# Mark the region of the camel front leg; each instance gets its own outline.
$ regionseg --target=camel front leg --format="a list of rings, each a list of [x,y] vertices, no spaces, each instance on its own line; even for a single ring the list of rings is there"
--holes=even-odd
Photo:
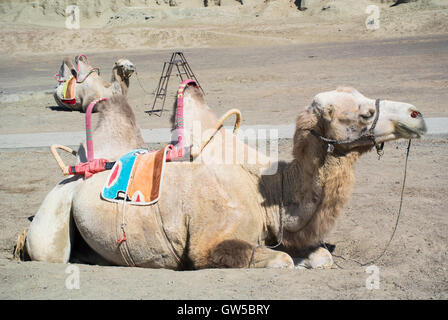
[[[294,268],[294,263],[292,258],[286,253],[280,251],[276,251],[263,246],[259,246],[240,240],[225,240],[218,244],[211,252],[209,258],[211,267],[220,268],[250,268],[254,267],[259,268]]]
[[[33,219],[28,230],[26,238],[26,249],[28,254],[32,260],[50,262],[67,263],[70,257],[71,247],[70,217],[72,197],[74,193],[75,188],[81,180],[75,177],[63,181],[59,184],[47,195]]]

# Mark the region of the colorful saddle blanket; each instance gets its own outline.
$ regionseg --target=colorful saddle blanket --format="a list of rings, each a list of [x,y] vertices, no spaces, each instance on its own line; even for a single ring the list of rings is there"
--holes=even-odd
[[[134,150],[123,156],[116,162],[107,179],[101,195],[104,200],[115,202],[122,202],[124,198],[128,203],[138,205],[151,205],[158,201],[160,196],[166,160],[167,151],[171,149],[172,145],[166,145],[163,149],[156,151],[149,151],[146,149],[140,149]]]
[[[64,82],[61,99],[63,103],[70,104],[74,104],[76,103],[75,92],[76,78],[72,77],[70,79]]]

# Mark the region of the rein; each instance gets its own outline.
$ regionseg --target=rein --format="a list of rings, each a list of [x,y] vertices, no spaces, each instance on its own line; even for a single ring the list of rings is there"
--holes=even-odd
[[[280,187],[281,191],[281,196],[279,206],[279,228],[280,230],[277,238],[279,239],[276,245],[270,246],[259,244],[253,248],[250,260],[249,261],[249,268],[250,268],[252,264],[255,268],[256,267],[254,259],[255,252],[258,248],[263,247],[270,249],[274,249],[278,247],[282,244],[283,240],[283,239],[284,230],[283,225],[284,207],[283,200],[283,170],[281,173],[281,183]]]
[[[381,157],[383,154],[384,143],[378,144],[375,139],[374,130],[377,124],[379,118],[380,112],[380,104],[381,100],[376,98],[375,105],[376,110],[375,117],[372,124],[370,128],[366,134],[362,134],[359,138],[346,140],[340,140],[330,139],[323,136],[314,130],[310,130],[311,134],[326,143],[327,143],[327,152],[332,153],[335,151],[335,145],[342,145],[369,140],[373,143],[377,151],[378,156]]]
[[[137,69],[136,68],[135,73],[136,77],[140,87],[143,91],[145,93],[148,95],[152,94],[144,89],[146,88],[144,88],[138,75]]]
[[[383,257],[390,245],[395,235],[398,225],[402,210],[403,199],[405,186],[407,175],[407,170],[408,160],[410,152],[411,144],[412,139],[409,139],[406,154],[405,162],[404,167],[404,171],[400,199],[399,207],[397,216],[393,231],[389,240],[380,255],[373,259],[367,262],[363,263],[358,261],[354,259],[347,259],[341,256],[333,255],[338,258],[345,260],[349,260],[354,262],[361,266],[364,266],[372,264],[376,262]],[[323,247],[324,247],[328,250],[326,243],[322,242]],[[343,269],[343,268],[335,263],[339,268]]]
[[[362,263],[357,260],[353,259],[347,259],[341,256],[338,256],[334,254],[330,254],[333,256],[345,260],[349,260],[354,262],[361,266],[371,265],[371,264],[375,263],[384,256],[392,241],[395,236],[402,210],[403,200],[405,187],[406,183],[408,162],[410,151],[412,139],[409,139],[407,148],[405,161],[403,178],[398,212],[393,231],[389,240],[381,253],[375,258],[367,262]],[[259,244],[253,248],[251,256],[249,263],[249,269],[252,264],[255,267],[254,257],[256,249],[260,247],[264,247],[268,248],[273,249],[281,245],[283,240],[283,213],[284,209],[283,204],[283,199],[281,197],[279,207],[279,215],[280,229],[278,237],[279,239],[278,243],[272,246],[267,246]],[[324,241],[321,241],[321,246],[330,252],[331,252]],[[283,172],[282,174],[281,185],[282,193],[283,195]],[[335,262],[334,263],[338,268],[345,269]]]
[[[379,160],[383,154],[384,143],[378,144],[376,141],[374,134],[374,130],[377,124],[379,118],[380,108],[379,110],[381,99],[375,99],[376,114],[373,122],[367,133],[356,139],[350,140],[337,140],[324,137],[315,131],[310,129],[311,134],[328,144],[327,152],[332,153],[335,151],[334,145],[350,144],[354,142],[366,140],[371,140],[376,148]],[[376,262],[383,257],[390,245],[395,235],[398,225],[402,210],[403,199],[407,175],[407,169],[412,139],[409,139],[406,154],[401,192],[398,212],[393,231],[389,240],[380,255],[370,261],[363,263],[353,259],[348,259],[362,266],[369,265]],[[282,244],[283,238],[283,211],[284,213],[283,197],[281,197],[279,205],[279,216],[280,230],[278,236],[278,243],[272,246],[268,246],[259,244],[252,249],[252,253],[249,262],[249,269],[252,265],[255,267],[254,255],[256,250],[260,247],[272,249],[276,248]],[[321,246],[330,252],[330,251],[325,242],[321,241]],[[281,194],[283,195],[283,172],[281,177],[281,188],[282,190]],[[346,260],[346,258],[332,254],[332,256]],[[334,262],[337,267],[343,269],[341,266]]]

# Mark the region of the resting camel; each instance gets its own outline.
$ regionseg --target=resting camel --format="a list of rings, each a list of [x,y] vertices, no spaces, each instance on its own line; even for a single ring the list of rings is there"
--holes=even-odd
[[[114,64],[112,71],[111,82],[104,81],[99,74],[98,69],[90,66],[84,55],[75,57],[75,61],[77,68],[74,67],[69,58],[64,58],[58,75],[58,79],[59,83],[55,90],[54,95],[55,100],[59,106],[73,110],[85,112],[88,105],[94,100],[101,98],[109,98],[115,95],[122,95],[126,96],[129,86],[129,79],[135,71],[135,67],[132,62],[126,59],[118,59]],[[74,99],[72,103],[64,101],[64,86],[71,77],[74,77],[73,81],[77,80],[74,89]]]
[[[292,150],[294,158],[291,162],[278,162],[260,154],[223,127],[194,161],[168,162],[166,166],[160,200],[152,206],[136,206],[104,201],[99,196],[108,174],[106,170],[86,180],[75,177],[61,181],[46,197],[29,227],[26,240],[26,249],[32,260],[66,263],[76,254],[79,260],[92,263],[178,270],[209,268],[294,268],[294,258],[302,258],[302,265],[311,268],[329,268],[333,262],[330,252],[319,246],[332,227],[349,198],[354,181],[354,163],[361,155],[387,141],[420,137],[426,130],[424,119],[416,107],[408,103],[369,99],[350,87],[317,94],[310,105],[298,115]],[[125,98],[118,96],[98,104],[99,118],[94,134],[95,157],[114,160],[130,150],[145,146],[133,113]],[[202,138],[197,129],[201,125],[202,132],[215,127],[217,119],[196,87],[186,87],[184,99],[185,145],[199,145]],[[257,154],[257,160],[251,163],[245,161],[221,162],[223,153],[230,154],[235,151]],[[122,218],[125,224],[127,239],[118,246],[117,242],[122,236]],[[276,250],[268,247],[280,243]]]

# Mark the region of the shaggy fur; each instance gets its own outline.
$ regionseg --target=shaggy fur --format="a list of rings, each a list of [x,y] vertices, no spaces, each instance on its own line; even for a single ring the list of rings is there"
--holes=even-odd
[[[251,256],[254,246],[247,242],[240,240],[234,239],[232,240],[225,240],[221,242],[215,247],[211,251],[209,258],[209,267],[220,268],[244,268],[249,267],[250,260]]]
[[[262,176],[259,190],[264,194],[266,206],[282,206],[284,231],[283,246],[288,253],[299,254],[317,246],[334,224],[343,207],[348,201],[354,182],[354,163],[362,153],[370,150],[371,146],[366,147],[362,150],[350,152],[344,156],[335,156],[326,152],[327,146],[311,134],[310,130],[319,130],[324,136],[327,132],[320,126],[317,115],[314,109],[310,108],[299,115],[296,124],[296,129],[293,141],[293,152],[294,160],[289,163],[280,163],[278,174],[271,176]]]

